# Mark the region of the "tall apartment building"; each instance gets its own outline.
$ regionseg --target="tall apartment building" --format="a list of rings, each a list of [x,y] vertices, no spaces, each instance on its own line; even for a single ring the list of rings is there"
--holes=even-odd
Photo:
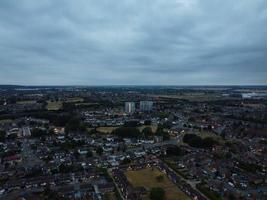
[[[140,101],[140,111],[146,111],[144,112],[148,111],[151,111],[153,108],[153,102],[151,101]]]
[[[135,103],[133,102],[125,102],[125,112],[130,114],[135,112]]]

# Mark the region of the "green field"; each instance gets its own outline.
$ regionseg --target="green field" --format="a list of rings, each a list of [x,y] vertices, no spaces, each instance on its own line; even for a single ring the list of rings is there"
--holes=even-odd
[[[46,105],[47,110],[53,111],[58,110],[60,110],[62,107],[64,102],[69,103],[74,103],[76,104],[83,103],[84,99],[79,97],[76,97],[72,98],[68,98],[64,101],[47,101],[47,107]]]
[[[14,121],[11,119],[2,119],[4,120],[0,120],[0,124],[11,123]]]
[[[222,140],[221,139],[221,137],[210,131],[200,131],[202,132],[197,132],[197,135],[201,137],[201,138],[205,138],[210,137],[218,141]]]
[[[113,133],[111,132],[117,128],[119,127],[98,127],[97,130],[98,131],[104,134],[108,134]]]
[[[69,103],[77,103],[82,102],[85,100],[83,98],[79,97],[75,97],[71,98],[66,98],[68,99],[64,102]]]
[[[231,97],[224,97],[219,94],[213,93],[195,92],[190,92],[188,93],[177,94],[169,95],[149,95],[152,97],[160,98],[171,99],[175,99],[186,100],[194,102],[211,101],[213,101],[225,99],[229,99]]]
[[[153,133],[155,133],[157,130],[157,125],[142,125],[144,126],[139,126],[138,128],[141,132],[144,128],[149,127],[151,128]]]
[[[166,196],[165,200],[178,200],[176,199],[183,200],[190,200],[190,198],[179,189],[175,184],[171,182],[167,176],[163,173],[156,169],[147,168],[142,170],[134,171],[128,171],[125,173],[127,178],[131,184],[135,187],[140,187],[140,186],[144,187],[149,191],[151,188],[156,187],[160,187],[164,189],[165,191]],[[164,177],[162,181],[158,181],[157,178],[158,176],[162,176]],[[150,198],[146,194],[143,198],[144,200],[148,200]]]
[[[18,101],[15,103],[20,104],[35,104],[37,102],[33,100],[29,100],[27,101]]]
[[[118,198],[117,198],[115,193],[113,192],[109,193],[106,193],[104,196],[104,200],[118,200]]]
[[[47,101],[47,107],[46,105],[47,110],[53,111],[54,109],[54,111],[57,110],[61,109],[63,105],[62,101]]]

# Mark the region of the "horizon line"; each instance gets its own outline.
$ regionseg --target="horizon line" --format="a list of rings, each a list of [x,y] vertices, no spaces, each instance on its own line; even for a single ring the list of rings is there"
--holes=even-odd
[[[184,84],[186,85],[180,84],[158,84],[160,85],[154,84],[105,84],[101,85],[93,84],[89,85],[81,84],[76,84],[70,85],[66,84],[58,85],[44,85],[34,84],[30,85],[18,84],[0,84],[0,87],[7,86],[14,87],[18,86],[16,87],[143,87],[141,86],[148,87],[154,86],[169,87],[229,87],[244,86],[242,87],[250,86],[254,86],[267,87],[267,84],[202,84],[204,85],[198,84]]]

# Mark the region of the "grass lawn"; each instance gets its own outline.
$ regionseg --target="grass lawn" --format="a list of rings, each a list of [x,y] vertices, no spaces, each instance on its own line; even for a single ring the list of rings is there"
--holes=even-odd
[[[179,189],[175,184],[171,182],[167,176],[163,173],[156,169],[147,168],[142,170],[134,171],[127,171],[126,174],[127,178],[131,184],[135,187],[143,186],[144,187],[149,191],[151,188],[156,187],[160,187],[164,189],[165,191],[166,196],[166,200],[178,200],[176,199],[183,200],[190,200],[190,198]],[[165,178],[161,181],[159,181],[155,178],[160,175],[161,175]],[[143,199],[145,200],[149,200],[149,198],[147,194]]]
[[[87,132],[89,132],[95,128],[87,128],[89,127],[86,128]]]
[[[157,130],[157,125],[144,125],[137,128],[141,131],[145,128],[147,127],[151,127],[151,128],[154,134]]]
[[[18,104],[35,104],[37,102],[33,100],[28,100],[30,101],[21,101],[15,102]]]
[[[97,130],[98,131],[105,134],[109,134],[110,133],[117,128],[119,127],[98,127]]]
[[[104,196],[104,200],[118,200],[118,198],[117,198],[115,193],[113,192],[109,193],[106,193]]]
[[[0,124],[10,123],[14,121],[15,120],[9,119],[2,119],[4,120],[0,120]]]
[[[47,101],[47,110],[53,111],[54,110],[58,110],[62,108],[63,104],[63,102],[61,101]],[[85,100],[84,99],[79,97],[74,97],[76,98],[69,98],[64,102],[69,103],[81,103]]]
[[[151,95],[149,96],[160,98],[176,99],[187,100],[194,102],[205,101],[210,101],[219,100],[223,98],[221,95],[211,93],[207,94],[200,92],[195,92],[193,93],[187,93],[172,95]]]
[[[47,110],[58,110],[62,108],[63,103],[61,101],[57,101],[51,102],[53,101],[47,101],[47,108],[46,106]]]
[[[64,102],[71,103],[77,103],[82,102],[85,100],[83,98],[79,97],[76,97],[72,98],[66,98],[68,99]]]
[[[219,142],[222,142],[222,138],[214,133],[209,131],[200,131],[202,132],[197,132],[197,135],[201,137],[203,139],[209,137],[210,137]]]

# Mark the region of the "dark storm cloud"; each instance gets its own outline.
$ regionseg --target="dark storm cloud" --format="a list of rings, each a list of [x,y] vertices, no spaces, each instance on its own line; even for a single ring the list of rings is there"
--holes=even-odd
[[[215,0],[128,0],[120,1],[102,0],[98,1],[80,0],[75,1],[47,0],[40,1],[32,0],[0,0],[0,84],[39,84],[43,85],[68,84],[98,85],[109,84],[238,84],[267,84],[267,2],[263,0],[241,0],[237,1],[227,0],[223,1]]]

